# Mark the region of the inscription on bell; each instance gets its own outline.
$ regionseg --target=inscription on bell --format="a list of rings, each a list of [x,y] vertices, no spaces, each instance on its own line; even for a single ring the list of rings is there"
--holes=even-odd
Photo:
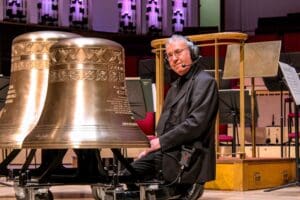
[[[106,109],[106,111],[113,112],[116,114],[129,114],[131,113],[128,102],[127,97],[122,97],[118,96],[118,97],[112,99],[108,99],[107,102],[108,103],[110,104],[110,107]]]
[[[125,85],[115,85],[111,88],[113,88],[113,97],[109,97],[106,102],[110,105],[107,106],[109,106],[106,111],[112,112],[115,114],[124,114],[129,115],[127,114],[132,114],[131,111],[128,101],[128,99],[126,89],[124,86]],[[120,84],[122,84],[121,82]]]

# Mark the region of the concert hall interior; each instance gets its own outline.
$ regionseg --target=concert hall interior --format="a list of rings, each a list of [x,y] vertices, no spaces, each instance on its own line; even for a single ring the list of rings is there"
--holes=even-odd
[[[182,52],[173,49],[172,55],[167,54],[167,39],[174,35],[181,35],[197,49],[197,59],[191,58],[192,63],[180,63],[182,68],[194,68],[199,60],[205,64],[204,71],[214,78],[218,89],[218,106],[213,134],[215,157],[215,180],[192,183],[204,187],[198,196],[181,198],[191,200],[202,199],[235,200],[271,198],[276,199],[298,199],[300,182],[299,132],[300,79],[300,1],[289,0],[149,0],[5,0],[0,3],[0,199],[34,200],[71,199],[119,200],[128,199],[154,200],[175,199],[164,189],[173,184],[161,179],[139,181],[134,168],[130,164],[151,147],[154,140],[161,139],[158,133],[158,121],[162,116],[164,103],[168,93],[174,85],[178,76],[170,66],[170,57],[180,57]],[[127,171],[135,175],[128,177]],[[194,54],[188,45],[189,53]],[[135,191],[130,190],[132,184]],[[201,147],[205,153],[206,147]]]

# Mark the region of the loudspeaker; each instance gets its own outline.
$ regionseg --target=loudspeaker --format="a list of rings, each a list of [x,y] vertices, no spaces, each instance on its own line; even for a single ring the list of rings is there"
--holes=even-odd
[[[265,143],[268,144],[280,144],[281,138],[280,130],[280,126],[267,126],[265,129]],[[284,127],[283,134],[283,143],[289,142],[288,141],[287,127]]]

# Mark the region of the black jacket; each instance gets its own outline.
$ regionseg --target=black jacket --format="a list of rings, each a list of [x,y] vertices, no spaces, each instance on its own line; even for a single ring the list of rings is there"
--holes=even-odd
[[[218,91],[216,82],[214,78],[204,71],[202,69],[204,65],[200,59],[191,69],[188,77],[181,77],[173,83],[167,94],[162,112],[156,130],[158,134],[163,154],[162,168],[164,179],[171,182],[174,181],[180,172],[180,166],[179,161],[181,157],[181,152],[183,145],[188,148],[195,148],[196,152],[193,157],[190,166],[184,170],[181,179],[181,183],[206,182],[215,179],[215,168],[216,164],[215,149],[215,136],[214,132],[215,120],[218,109]],[[183,78],[187,80],[182,80]]]

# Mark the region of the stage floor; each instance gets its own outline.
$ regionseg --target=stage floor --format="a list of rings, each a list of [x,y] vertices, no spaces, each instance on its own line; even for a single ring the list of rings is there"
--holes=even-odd
[[[231,191],[209,190],[205,190],[204,195],[199,199],[204,200],[256,200],[261,199],[284,200],[294,200],[299,199],[300,189],[299,185],[294,187],[290,187],[270,192],[264,192],[264,190],[254,190],[241,192],[237,191]],[[51,187],[50,190],[52,191],[55,200],[93,200],[91,193],[90,187],[86,185],[82,186],[78,185],[76,186],[61,186]],[[12,188],[4,186],[0,186],[0,200],[14,200],[14,192]]]

